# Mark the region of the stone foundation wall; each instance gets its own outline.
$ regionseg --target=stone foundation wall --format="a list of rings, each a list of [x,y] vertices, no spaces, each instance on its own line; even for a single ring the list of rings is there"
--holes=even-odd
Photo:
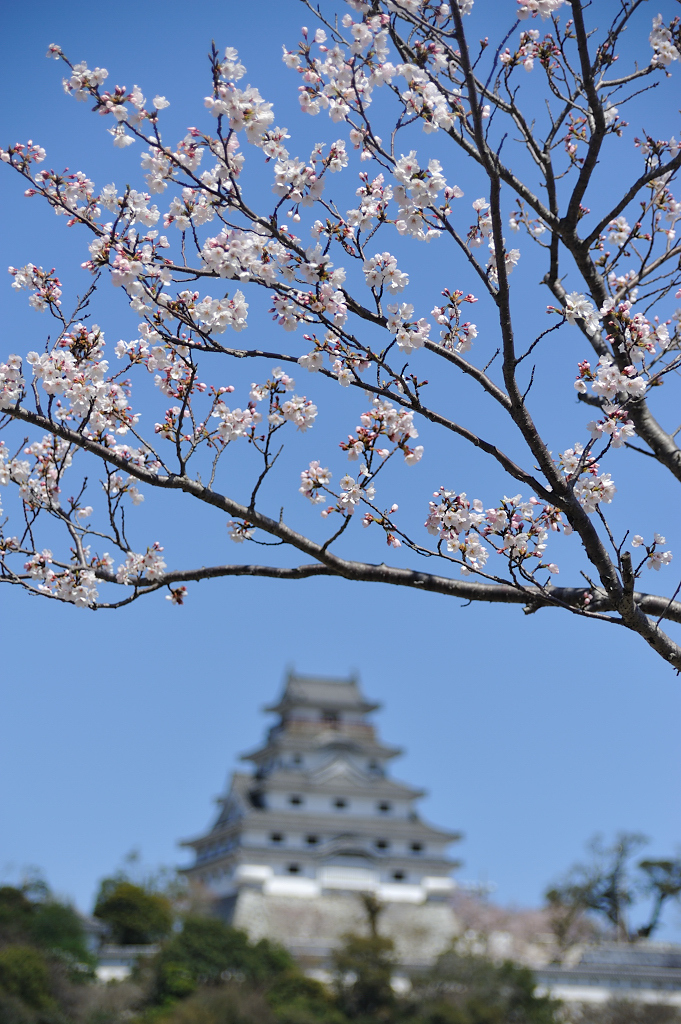
[[[311,966],[323,967],[328,963],[331,952],[342,943],[344,935],[350,932],[367,933],[367,916],[359,896],[351,893],[329,893],[313,899],[266,894],[256,889],[243,889],[237,897],[231,913],[231,923],[247,931],[251,939],[269,938],[282,944],[300,960]],[[448,946],[461,929],[452,909],[444,902],[418,904],[387,903],[379,916],[379,932],[393,939],[398,960],[405,967],[427,967]]]

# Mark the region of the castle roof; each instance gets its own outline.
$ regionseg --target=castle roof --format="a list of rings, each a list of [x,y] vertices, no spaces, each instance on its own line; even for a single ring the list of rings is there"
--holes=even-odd
[[[367,713],[378,709],[381,704],[368,702],[359,689],[358,682],[354,676],[348,679],[309,677],[289,673],[284,690],[277,704],[266,707],[266,711],[282,714],[294,707],[306,707],[332,711],[356,711],[360,713]]]

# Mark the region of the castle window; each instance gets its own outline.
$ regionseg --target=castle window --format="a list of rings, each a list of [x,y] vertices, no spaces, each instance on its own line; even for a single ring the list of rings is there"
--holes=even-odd
[[[258,809],[263,809],[266,807],[264,793],[260,790],[255,789],[250,791],[248,795],[251,806]]]
[[[280,843],[284,841],[284,836],[280,833],[271,833],[270,840],[274,843]]]
[[[294,754],[292,758],[292,762],[297,765],[301,765],[303,763],[303,759],[302,755],[298,754]]]
[[[309,835],[305,838],[308,845],[316,845],[319,841],[319,837],[315,835]]]
[[[291,795],[289,798],[289,803],[292,805],[303,805],[304,801],[303,797],[299,795]]]
[[[345,809],[347,806],[347,801],[343,798],[338,798],[334,800],[334,807],[337,809]]]
[[[368,769],[373,772],[378,771],[379,767],[378,762],[375,760],[370,760],[368,764]]]
[[[395,881],[403,881],[405,878],[405,873],[402,871],[395,871],[392,876]]]
[[[391,803],[387,802],[382,802],[377,805],[379,811],[383,813],[388,813],[391,811],[392,807]]]
[[[387,840],[383,839],[379,839],[375,841],[375,846],[379,849],[389,849],[390,844]]]
[[[421,853],[423,850],[423,844],[416,842],[412,842],[410,846],[411,851],[415,853]]]
[[[300,873],[300,864],[288,864],[288,873],[292,874],[296,874]]]
[[[327,711],[322,711],[322,721],[329,723],[336,723],[339,721],[339,717],[338,712],[334,711]]]

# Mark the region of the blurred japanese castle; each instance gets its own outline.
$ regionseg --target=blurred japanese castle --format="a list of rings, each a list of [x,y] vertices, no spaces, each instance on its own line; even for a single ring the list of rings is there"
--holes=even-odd
[[[456,926],[447,899],[454,886],[450,874],[455,864],[446,853],[459,834],[430,825],[421,819],[415,805],[425,792],[392,778],[387,765],[402,751],[382,743],[369,716],[381,706],[365,698],[356,679],[325,679],[289,674],[279,701],[265,710],[278,716],[262,747],[242,757],[255,766],[251,773],[233,773],[229,789],[218,801],[221,810],[210,831],[182,844],[195,850],[195,863],[183,870],[190,879],[202,883],[215,899],[218,913],[252,933],[281,940],[300,956],[323,957],[363,914],[360,893],[373,893],[385,907],[382,919],[390,931],[400,931],[404,960],[430,961],[451,939]],[[413,944],[407,937],[415,929]]]
[[[215,912],[256,938],[268,937],[285,945],[313,975],[329,966],[330,955],[348,932],[367,931],[367,894],[380,903],[380,932],[393,938],[399,969],[420,969],[432,963],[465,929],[454,908],[455,885],[447,849],[460,836],[422,821],[415,805],[425,792],[392,778],[387,765],[401,750],[382,744],[369,717],[380,706],[364,698],[356,679],[311,678],[290,674],[278,702],[265,710],[278,716],[263,746],[242,758],[255,766],[250,773],[234,773],[229,789],[218,801],[220,811],[210,831],[183,844],[195,851],[195,861],[183,872],[213,898]],[[491,930],[485,940],[488,954],[497,960],[509,958],[534,968],[540,989],[566,1001],[601,1002],[612,997],[681,1004],[681,948],[644,942],[625,946],[602,943],[595,947],[575,947],[562,965],[554,964],[558,952],[550,934],[521,938],[503,930]],[[107,977],[119,976],[112,949]]]

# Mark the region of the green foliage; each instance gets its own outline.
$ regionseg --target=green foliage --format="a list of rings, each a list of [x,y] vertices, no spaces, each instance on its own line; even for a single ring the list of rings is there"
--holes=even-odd
[[[338,1007],[333,996],[323,984],[306,976],[297,968],[288,971],[278,977],[267,991],[267,1002],[274,1012],[279,1024],[345,1024],[346,1019]]]
[[[4,1024],[35,1024],[36,1016],[35,1012],[28,1007],[17,997],[8,995],[0,990],[0,1021]]]
[[[602,1004],[583,1005],[575,1010],[571,1009],[565,1024],[615,1024],[681,1024],[681,1011],[675,1006],[658,1003],[647,1003],[617,999],[611,999]]]
[[[142,1018],[145,1024],[277,1024],[277,1020],[262,994],[250,988],[245,988],[237,983],[229,983],[217,988],[204,988],[186,1000],[167,1009],[160,1014]]]
[[[411,1019],[421,1024],[556,1024],[558,1004],[547,997],[539,997],[534,994],[535,985],[534,976],[529,969],[507,962],[497,964],[483,957],[460,954],[454,950],[442,955],[432,970],[417,982],[414,989]]]
[[[3,944],[26,941],[29,932],[31,916],[33,912],[33,905],[22,890],[9,886],[1,886],[0,891],[0,942]]]
[[[337,980],[336,984],[341,1009],[352,1019],[361,1019],[365,1017],[380,1021],[389,1019],[395,1004],[395,994],[392,988],[391,981],[395,966],[394,945],[391,939],[377,934],[366,936],[348,935],[342,948],[334,954],[334,964]]]
[[[215,985],[232,978],[257,983],[265,982],[294,967],[294,961],[284,949],[264,940],[251,944],[246,933],[227,925],[215,918],[188,917],[185,921],[182,931],[166,942],[152,963],[154,979],[154,999],[160,1003],[189,995],[201,985]]]
[[[0,950],[0,988],[5,994],[16,997],[29,1006],[39,1009],[51,1007],[52,1003],[50,974],[45,958],[41,952],[29,946],[13,945]]]
[[[45,884],[34,884],[19,889],[8,886],[0,887],[0,945],[34,946],[50,954],[51,959],[57,959],[73,980],[82,980],[93,975],[96,959],[87,949],[86,937],[81,919],[72,907],[55,899]]]
[[[111,927],[111,937],[114,942],[124,945],[141,945],[155,942],[170,934],[173,922],[173,911],[169,900],[164,896],[134,884],[123,877],[104,879],[101,885],[93,914]]]
[[[84,964],[92,964],[96,961],[88,951],[82,922],[76,911],[68,905],[53,900],[35,905],[30,926],[30,933],[35,943],[43,948],[63,951]]]

